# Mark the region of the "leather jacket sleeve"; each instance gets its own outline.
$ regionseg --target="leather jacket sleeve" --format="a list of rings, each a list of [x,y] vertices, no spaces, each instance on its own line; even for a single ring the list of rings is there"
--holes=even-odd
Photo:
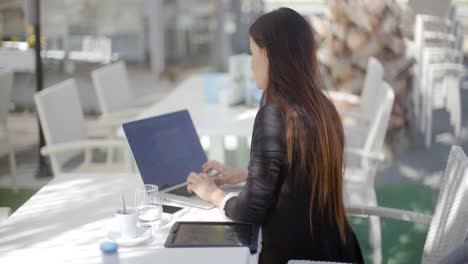
[[[281,171],[287,152],[285,127],[279,106],[272,104],[268,104],[260,108],[257,114],[254,126],[252,139],[250,160],[248,169],[249,173],[244,187],[238,196],[228,200],[224,208],[226,216],[235,221],[254,223],[260,225],[264,223],[267,214],[270,208],[274,205],[281,187]]]

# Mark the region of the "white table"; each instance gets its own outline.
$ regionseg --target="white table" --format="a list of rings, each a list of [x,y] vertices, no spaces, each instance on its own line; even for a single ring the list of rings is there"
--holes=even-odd
[[[100,263],[100,255],[99,246],[101,242],[106,241],[106,235],[114,220],[113,214],[120,205],[119,194],[123,193],[129,199],[133,198],[136,187],[142,184],[140,176],[133,174],[64,174],[56,177],[38,192],[9,218],[0,228],[0,263],[4,264],[29,263],[45,263],[49,264],[62,263],[74,263],[87,264]],[[234,256],[250,258],[250,263],[257,263],[257,255],[248,255],[248,248],[194,249],[181,255],[180,250],[166,249],[163,246],[170,228],[165,228],[156,232],[153,240],[139,246],[119,248],[122,264],[129,263],[160,263],[156,260],[192,257],[191,263],[212,263],[206,259],[219,260],[219,256]],[[229,221],[218,209],[205,210],[193,208],[189,208],[189,212],[177,220],[190,221]],[[205,259],[196,259],[201,254]],[[221,262],[228,263],[233,259]]]
[[[240,140],[240,149],[247,149],[247,138],[252,135],[254,121],[258,108],[254,107],[241,106],[229,107],[214,103],[206,103],[204,96],[204,75],[200,74],[196,74],[183,81],[168,95],[160,101],[149,107],[137,115],[137,119],[141,119],[149,117],[187,109],[190,114],[196,129],[199,136],[210,136],[210,157],[224,160],[224,136],[236,136],[246,140]]]

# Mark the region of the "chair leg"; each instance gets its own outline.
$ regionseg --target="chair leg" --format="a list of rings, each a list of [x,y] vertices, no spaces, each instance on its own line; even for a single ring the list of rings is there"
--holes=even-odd
[[[427,114],[425,111],[426,103],[427,100],[425,92],[426,91],[422,91],[421,94],[421,101],[419,104],[419,115],[417,118],[415,115],[417,122],[419,122],[418,127],[421,132],[424,133],[425,131],[427,119]]]
[[[420,94],[418,89],[419,89],[417,74],[415,73],[413,77],[412,92],[412,97],[414,105],[414,113],[417,118],[418,118],[420,113],[419,110],[419,98]]]
[[[460,89],[461,89],[460,81],[458,79],[457,85],[454,86],[451,94],[452,101],[451,104],[452,105],[451,109],[450,114],[454,129],[454,134],[457,139],[460,139],[461,125],[462,118],[461,105]]]
[[[432,122],[432,103],[429,102],[428,104],[427,115],[426,127],[425,136],[425,144],[428,149],[431,147],[432,139],[432,127],[433,129]],[[432,96],[431,99],[432,101]]]
[[[374,264],[378,264],[382,263],[382,256],[381,235],[381,231],[380,218],[376,216],[370,216],[369,219],[369,242],[371,246],[373,249],[373,256]]]
[[[370,245],[373,250],[373,263],[378,264],[382,263],[382,249],[381,242],[382,244],[380,217],[376,216],[370,216],[369,221],[368,240]],[[368,206],[377,206],[377,197],[374,186],[369,186],[369,189],[372,190],[369,194],[368,199]]]
[[[17,181],[16,168],[16,161],[15,154],[13,150],[14,149],[10,149],[9,156],[9,163],[11,178],[11,185],[14,191],[17,191],[17,184],[16,179]]]

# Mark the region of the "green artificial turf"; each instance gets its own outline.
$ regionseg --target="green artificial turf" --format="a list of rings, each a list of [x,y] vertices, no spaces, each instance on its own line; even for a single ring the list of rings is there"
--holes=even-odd
[[[9,207],[14,211],[15,211],[23,204],[33,195],[37,192],[37,190],[31,189],[20,189],[16,191],[11,190],[13,189],[0,188],[0,207]]]
[[[428,227],[423,225],[386,219],[381,219],[382,237],[382,245],[383,263],[395,264],[400,263],[420,263]],[[432,194],[431,190],[424,187],[413,185],[406,185],[402,186],[385,186],[377,188],[377,193],[379,206],[389,207],[430,214],[433,214]],[[372,258],[372,250],[368,243],[368,219],[360,217],[352,217],[351,221],[361,246],[365,259],[366,263],[373,263]]]

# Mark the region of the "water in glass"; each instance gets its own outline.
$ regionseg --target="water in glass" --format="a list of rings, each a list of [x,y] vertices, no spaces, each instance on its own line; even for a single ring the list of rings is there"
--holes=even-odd
[[[138,188],[135,194],[135,200],[138,211],[138,218],[140,223],[143,224],[153,225],[158,223],[160,221],[162,212],[161,201],[159,191],[156,185],[147,184],[142,187]]]

